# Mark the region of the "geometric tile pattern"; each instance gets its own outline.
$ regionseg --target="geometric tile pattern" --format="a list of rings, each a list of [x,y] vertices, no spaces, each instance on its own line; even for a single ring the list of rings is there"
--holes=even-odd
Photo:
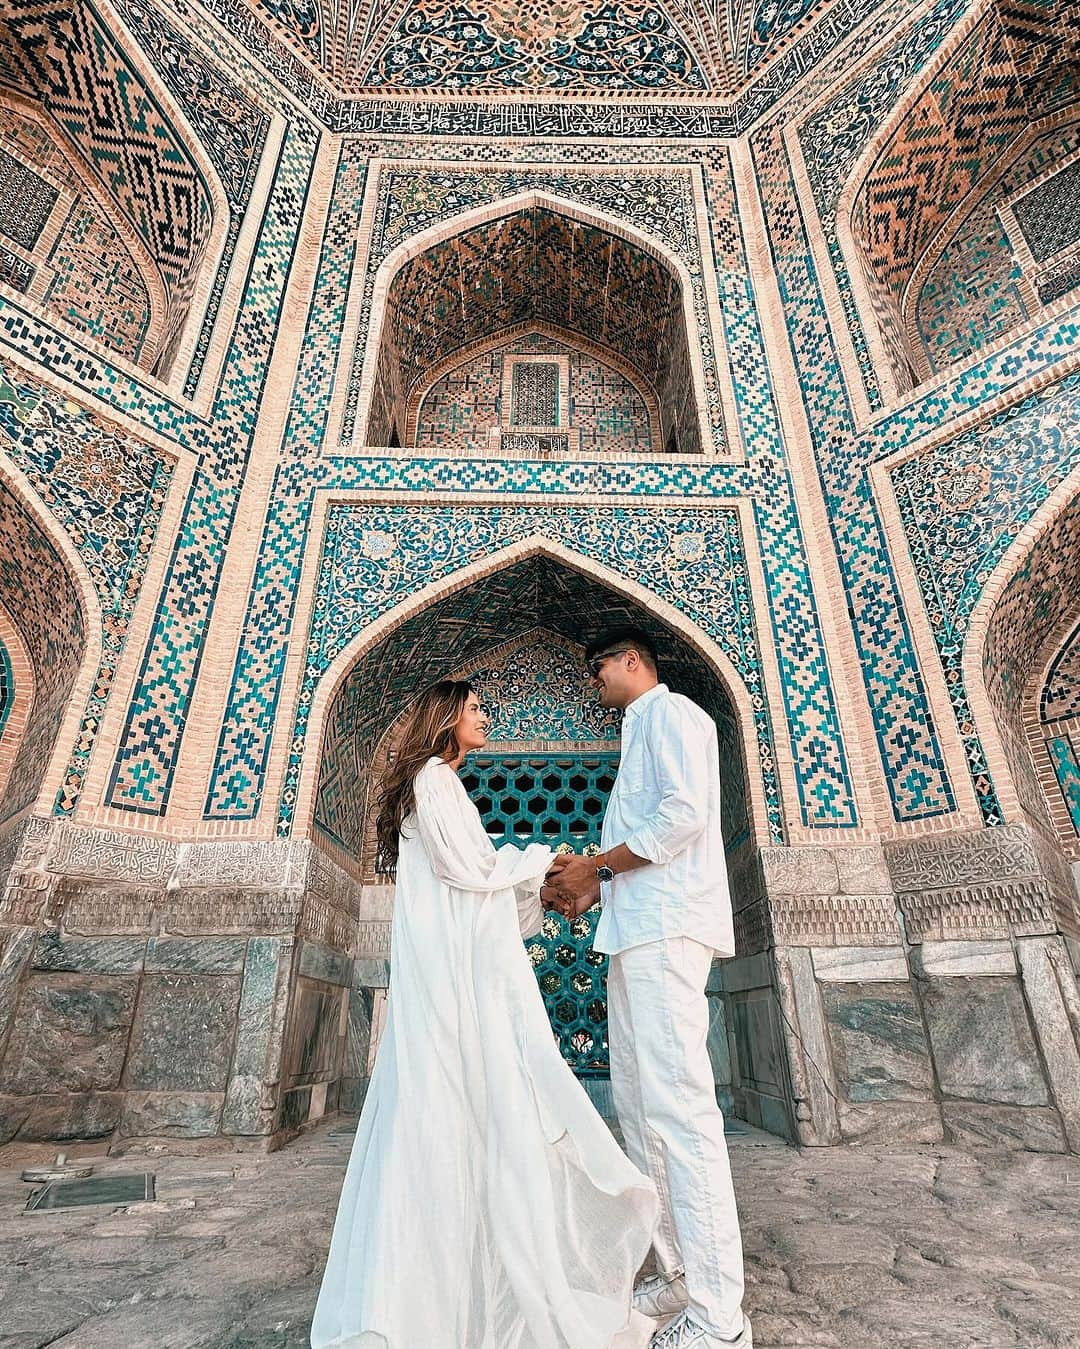
[[[758,762],[772,836],[783,836],[783,824],[773,759],[771,722],[760,692],[762,674],[737,513],[723,509],[616,507],[513,507],[363,506],[342,504],[329,509],[308,646],[309,657],[300,694],[278,824],[281,834],[288,834],[315,685],[336,654],[377,617],[423,587],[509,544],[540,534],[564,544],[583,557],[619,571],[619,556],[635,555],[639,583],[681,610],[723,649],[754,700]],[[465,606],[472,591],[480,614],[495,615],[501,611],[479,583],[452,598],[457,631],[472,641],[476,620]],[[443,670],[464,664],[468,656],[441,643],[434,650],[419,642],[412,660],[396,652],[388,669],[419,678],[413,667],[417,654],[443,662]],[[356,675],[380,692],[375,702],[383,717],[395,706],[379,678],[362,669]],[[519,595],[551,593],[551,587],[513,585],[510,612],[520,607]],[[428,544],[436,527],[444,543],[435,555]],[[561,619],[580,632],[580,616],[571,610]],[[560,614],[545,609],[544,617],[553,623]]]
[[[891,475],[945,675],[985,822],[1000,823],[1000,810],[974,725],[963,675],[964,644],[970,616],[991,573],[1021,527],[1071,467],[1080,462],[1080,376],[1072,376],[1060,386],[1042,391],[961,437],[900,464]],[[1039,645],[1033,626],[1035,609],[1029,596],[1016,609],[1020,629],[1009,644],[999,636],[986,644],[998,653],[987,672],[1005,720],[1021,726],[1018,710],[1010,714],[1009,702],[1021,697],[1029,672],[1018,671],[1000,653],[1012,649],[1034,655]],[[1005,596],[998,606],[999,614],[1010,613]],[[1026,749],[1015,757],[1027,761]]]
[[[462,782],[480,812],[488,835],[496,846],[509,842],[523,848],[532,842],[581,851],[590,846],[599,850],[602,815],[618,766],[618,753],[592,753],[469,755],[462,773]],[[608,1076],[606,991],[607,957],[592,948],[599,911],[592,908],[568,922],[556,913],[546,914],[539,931],[527,940],[526,947],[560,1051],[578,1076]]]
[[[395,496],[395,506],[348,503],[351,513],[400,511],[404,538],[421,518],[449,528],[455,510],[476,515],[481,549],[537,523],[573,547],[606,512],[645,510],[662,529],[699,505],[677,504],[680,496],[742,497],[749,501],[769,599],[755,621],[770,624],[780,664],[785,737],[790,734],[805,824],[855,823],[853,800],[786,453],[756,308],[762,298],[746,265],[726,148],[686,144],[678,149],[642,144],[653,125],[658,136],[714,134],[720,109],[702,106],[687,121],[679,104],[655,105],[639,121],[631,103],[598,105],[565,148],[550,142],[574,134],[574,107],[506,102],[495,117],[487,103],[397,105],[385,99],[370,127],[441,130],[448,142],[480,126],[520,128],[514,148],[369,141],[346,151],[322,245],[315,300],[289,409],[275,488],[207,806],[218,818],[252,818],[258,811],[266,754],[275,725],[304,539],[315,494],[373,488]],[[717,398],[716,358],[726,361],[747,464],[702,456],[701,464],[468,460],[465,456],[358,454],[325,443],[328,387],[351,376],[337,364],[344,304],[355,256],[366,156],[423,159],[446,151],[446,173],[420,164],[398,194],[386,169],[367,206],[374,211],[372,270],[362,279],[359,351],[363,351],[373,270],[388,252],[429,224],[534,185],[593,204],[664,243],[689,269],[709,398]],[[779,286],[883,759],[899,819],[945,813],[953,805],[949,783],[867,474],[870,465],[982,403],[1008,396],[1077,345],[1075,315],[1062,314],[857,432],[780,135],[790,109],[754,134],[753,154]],[[199,468],[131,708],[110,801],[158,815],[164,809],[260,407],[266,355],[273,345],[314,150],[311,127],[291,122],[243,297],[219,395],[207,422],[39,325],[7,299],[0,313],[2,332],[78,386],[109,397],[199,454]],[[844,104],[807,161],[834,203],[849,152],[856,155],[961,14],[953,0],[944,0],[890,46],[889,60],[859,79],[859,97]],[[1003,422],[985,432],[995,502],[1013,493],[1017,520],[1038,502],[1041,482],[1021,472],[1009,486]],[[1040,466],[1053,425],[1041,404],[1017,412],[1024,451]],[[670,576],[656,574],[654,587],[713,632],[718,610],[679,593]],[[710,318],[699,285],[708,253],[716,262],[721,307]],[[696,173],[705,185],[710,228],[702,250],[690,190]],[[909,469],[920,532],[939,528],[915,469]],[[1012,57],[1025,91],[1064,77]],[[626,169],[619,147],[586,139],[613,124],[615,106],[633,169]],[[504,514],[466,496],[500,491],[531,494]],[[844,84],[821,60],[805,86],[805,99]],[[404,597],[424,571],[418,563],[388,599],[381,590],[360,617]],[[760,722],[769,718],[759,674],[741,670]],[[1005,543],[1007,526],[994,514],[985,525],[987,554]],[[853,39],[854,59],[884,32],[884,17]],[[760,62],[761,108],[776,96],[771,62]],[[939,551],[931,544],[922,584],[937,595]],[[432,491],[457,494],[460,507],[403,498]],[[917,213],[887,223],[895,231],[923,229]],[[568,505],[569,491],[598,497],[601,506]],[[357,533],[340,561],[347,571],[364,539]],[[614,546],[610,531],[594,543],[599,559]],[[465,558],[470,542],[450,530],[449,542]],[[1011,44],[1030,16],[1020,15],[1006,32]],[[334,591],[338,610],[360,603]],[[722,425],[715,402],[707,409],[712,426]],[[965,511],[950,495],[952,524]],[[548,144],[524,143],[533,128]],[[387,7],[383,32],[398,21]],[[369,116],[358,102],[348,116]]]
[[[82,0],[65,10],[66,41],[42,47],[41,34],[51,32],[52,10],[47,0],[14,0],[0,19],[0,35],[21,88],[29,98],[40,102],[78,151],[158,267],[169,297],[181,299],[182,312],[174,312],[162,345],[166,347],[186,315],[188,285],[214,221],[211,198],[190,153],[89,0]]]
[[[117,209],[88,187],[86,169],[49,119],[35,120],[8,107],[0,107],[0,163],[10,165],[8,198],[13,219],[26,211],[30,224],[15,241],[22,250],[29,278],[40,270],[43,274],[34,292],[44,310],[85,331],[134,363],[150,364],[154,349],[148,349],[155,306],[159,329],[164,313],[165,294],[159,274],[145,253],[134,245]],[[61,188],[69,196],[43,240],[42,233],[59,200]],[[27,174],[45,190],[43,210],[35,210],[44,196],[39,189],[27,194]],[[30,165],[48,170],[49,182],[33,171]],[[149,286],[153,287],[156,306],[152,303]]]
[[[339,355],[343,317],[356,256],[368,161],[361,147],[345,145],[338,164],[331,215],[322,242],[319,269],[306,322],[307,341],[299,363],[273,493],[242,626],[236,662],[227,698],[204,811],[207,818],[253,818],[259,811],[266,765],[277,714],[310,511],[320,476],[319,467],[329,406],[328,389]]]
[[[859,438],[844,393],[832,324],[817,283],[804,228],[791,208],[796,178],[782,139],[784,123],[800,119],[797,106],[752,137],[753,152],[805,407],[818,453],[827,502],[885,773],[897,819],[916,819],[952,811],[954,798],[866,470],[874,460],[896,453],[915,435],[927,434],[981,401],[997,397],[1021,383],[1021,375],[1054,364],[1077,338],[1076,320],[1049,323],[1017,351],[1002,351],[968,374],[960,385],[929,395],[879,421]],[[929,12],[888,49],[882,62],[830,98],[837,71],[825,68],[799,92],[798,102],[807,107],[824,96],[827,102],[803,126],[800,133],[807,170],[819,200],[827,238],[831,238],[831,213],[852,161],[957,19],[960,9],[946,1]],[[851,325],[858,355],[864,360],[857,324]]]
[[[457,451],[476,452],[485,449],[488,429],[500,424],[503,368],[507,358],[519,353],[567,356],[570,370],[570,404],[565,424],[578,431],[581,454],[610,451],[650,452],[653,448],[649,410],[640,393],[626,377],[597,358],[537,333],[471,359],[442,377],[423,395],[415,440],[416,447],[441,452]],[[558,423],[524,423],[534,425],[553,425]],[[515,367],[527,370],[536,366]]]
[[[1040,717],[1044,722],[1080,718],[1080,623],[1066,638],[1047,675],[1040,699]]]
[[[1029,318],[1029,302],[1019,284],[1024,274],[998,210],[999,206],[1023,188],[1024,184],[1044,174],[1050,166],[1080,149],[1080,126],[1074,125],[1054,129],[1030,144],[980,199],[952,235],[924,279],[913,315],[919,334],[927,364],[926,374],[944,370]]]
[[[390,443],[378,409],[399,408],[417,389],[429,369],[447,355],[521,324],[543,324],[578,332],[590,343],[628,361],[657,392],[666,437],[673,434],[681,451],[691,453],[699,448],[697,417],[687,407],[688,356],[681,287],[670,266],[611,233],[541,208],[529,208],[456,234],[405,263],[390,283],[371,421],[366,437],[369,444]],[[525,424],[544,426],[556,423],[540,420]]]
[[[154,542],[174,466],[171,460],[90,414],[76,410],[48,393],[42,386],[9,370],[0,380],[0,448],[22,472],[74,544],[92,580],[101,609],[101,663],[56,808],[57,814],[69,814],[77,803],[86,767],[111,689],[116,664],[125,648],[128,626]],[[13,611],[21,622],[24,610]]]
[[[0,282],[20,292],[27,292],[37,269],[22,257],[0,245]]]
[[[5,151],[0,150],[0,233],[29,251],[34,248],[59,195],[57,189]]]
[[[43,306],[69,323],[84,329],[112,350],[137,363],[151,334],[151,304],[144,276],[115,226],[96,209],[96,201],[79,202],[72,210],[49,258],[54,274],[43,297]]]
[[[1012,203],[1012,209],[1036,262],[1043,262],[1080,240],[1080,159],[1076,159]]]
[[[666,469],[659,464],[443,460],[428,457],[328,456],[323,446],[328,380],[340,335],[341,295],[353,264],[364,177],[363,148],[351,141],[343,153],[321,270],[316,285],[286,439],[289,457],[279,474],[242,635],[206,805],[207,818],[251,819],[259,810],[271,737],[274,733],[292,613],[308,512],[314,492],[379,488],[394,491],[592,492],[611,496],[752,493],[787,718],[795,752],[799,814],[808,827],[842,827],[856,824],[852,785],[798,519],[740,232],[720,222],[711,244],[718,261],[722,321],[742,438],[754,460],[753,472],[733,474],[720,465]],[[373,244],[375,258],[412,231],[494,194],[545,186],[562,196],[580,196],[637,220],[690,260],[700,278],[695,226],[681,206],[686,173],[653,179],[660,192],[642,190],[650,179],[645,169],[621,177],[530,171],[525,164],[511,175],[463,171],[394,173],[425,189],[391,199],[384,187],[390,171],[381,174]],[[720,149],[706,156],[707,189],[717,222],[738,219],[728,153]],[[386,221],[387,235],[380,244],[379,221]]]
[[[907,337],[900,307],[908,282],[941,228],[968,200],[975,186],[1033,121],[1012,64],[1011,52],[999,23],[989,21],[977,27],[940,74],[933,77],[879,155],[856,199],[851,225],[862,248],[876,312],[902,370],[911,365],[904,349]]]
[[[167,111],[161,108],[140,76],[137,62],[128,57],[90,0],[80,0],[66,12],[68,39],[60,46],[48,40],[56,19],[47,0],[15,0],[0,20],[0,36],[7,52],[5,79],[43,107],[76,148],[159,267],[169,299],[167,327],[159,343],[158,365],[165,370],[190,305],[194,281],[213,223],[212,201],[201,173]],[[270,120],[233,81],[213,68],[189,42],[150,6],[119,0],[118,9],[140,41],[142,53],[179,103],[216,169],[234,215],[219,272],[219,284],[231,260],[243,211]],[[206,337],[217,310],[216,286],[203,330]],[[189,379],[189,393],[198,374],[196,369]]]
[[[279,318],[283,288],[291,267],[303,205],[311,175],[317,140],[309,124],[297,121],[287,128],[267,209],[254,248],[238,312],[236,332],[225,363],[211,423],[217,434],[200,433],[203,455],[159,600],[151,644],[145,653],[113,768],[107,800],[115,807],[139,813],[160,814],[167,806],[189,703],[224,562],[224,549],[231,531],[267,375],[266,353],[272,348]]]
[[[389,252],[409,236],[472,208],[538,188],[612,215],[644,234],[656,238],[686,263],[705,379],[702,395],[711,429],[714,452],[722,453],[727,443],[715,369],[715,349],[704,286],[692,184],[685,170],[623,172],[619,174],[526,171],[480,171],[474,168],[462,172],[385,169],[379,174],[379,195],[361,299],[361,310],[341,434],[343,444],[354,440],[357,396],[365,354],[376,270]],[[598,340],[618,341],[623,330],[641,351],[638,359],[646,372],[656,362],[625,303],[629,287],[639,280],[657,295],[656,314],[678,300],[680,288],[670,268],[634,245],[615,241],[606,230],[580,225],[544,208],[525,213],[542,219],[542,238],[537,240],[537,229],[508,218],[464,232],[474,240],[471,248],[451,239],[400,270],[391,285],[396,288],[411,267],[426,281],[438,279],[442,262],[451,281],[463,247],[478,275],[479,290],[456,326],[471,331],[474,324],[505,322],[514,309],[514,297],[498,298],[498,272],[485,278],[484,258],[489,245],[498,244],[498,256],[517,240],[525,264],[570,253],[578,239],[592,248],[592,260],[575,267],[566,266],[548,301],[554,320],[566,326],[565,304],[575,291],[584,299],[591,290],[605,292],[603,264],[611,261],[615,307],[611,321],[594,308],[576,317],[570,326],[586,335],[599,324]],[[416,358],[405,361],[405,382],[412,380],[424,349],[437,339],[428,325],[408,343]],[[691,394],[688,370],[670,384]],[[387,357],[396,348],[384,342]],[[527,292],[519,302],[533,304]],[[647,328],[651,308],[644,307]],[[681,309],[674,320],[682,328]],[[447,318],[455,312],[448,302]]]
[[[880,396],[835,231],[836,204],[853,166],[871,138],[968,8],[967,0],[938,0],[937,4],[908,29],[866,72],[849,81],[799,126],[799,137],[809,180],[829,246],[831,260],[844,305],[846,322],[861,362],[867,395],[874,407],[880,406]],[[809,81],[802,96],[807,100],[830,87],[829,73],[823,69],[818,81]],[[898,184],[895,201],[912,199],[913,186]],[[890,216],[887,209],[883,219],[886,230]]]
[[[1080,836],[1080,624],[1076,624],[1066,637],[1048,672],[1039,699],[1039,714],[1041,729],[1062,798],[1075,835]],[[1069,557],[1074,577],[1077,558]]]
[[[203,360],[218,313],[227,275],[232,265],[244,215],[249,204],[270,125],[270,114],[254,100],[248,90],[206,57],[200,47],[155,7],[133,0],[114,0],[114,5],[137,42],[142,58],[150,62],[159,78],[178,103],[215,170],[229,205],[229,218],[221,258],[210,291],[200,336],[185,378],[185,396],[193,396],[202,370]],[[185,18],[190,20],[191,10],[185,10]],[[212,38],[208,49],[216,50]]]

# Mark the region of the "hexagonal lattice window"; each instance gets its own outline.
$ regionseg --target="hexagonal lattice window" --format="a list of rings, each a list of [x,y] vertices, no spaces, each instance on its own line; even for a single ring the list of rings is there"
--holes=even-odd
[[[463,774],[464,785],[481,810],[486,829],[494,843],[541,841],[553,846],[566,842],[576,850],[598,842],[603,811],[617,768],[617,755],[610,753],[585,754],[514,755],[470,758]],[[593,949],[592,942],[599,913],[598,907],[568,923],[553,913],[545,916],[540,933],[528,940],[527,953],[534,970],[563,1056],[579,1076],[608,1076],[606,986],[607,958]]]

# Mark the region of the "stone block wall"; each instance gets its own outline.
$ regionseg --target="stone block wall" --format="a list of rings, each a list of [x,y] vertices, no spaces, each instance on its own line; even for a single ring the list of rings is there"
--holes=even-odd
[[[1053,1151],[1080,1150],[1080,1003],[1077,941],[1062,932],[1058,917],[1069,901],[1067,869],[1023,826],[920,840],[921,872],[908,843],[879,848],[766,850],[762,865],[775,945],[759,955],[716,964],[710,990],[717,1003],[712,1044],[719,1098],[739,1116],[809,1145],[848,1142],[948,1142]],[[837,890],[843,876],[873,897],[846,909]],[[1010,895],[1011,910],[987,905],[987,872],[991,855],[997,893]],[[891,935],[884,922],[889,904],[894,906]],[[777,899],[768,883],[784,886]]]
[[[354,959],[362,926],[359,887],[309,845],[211,844],[208,850],[110,835],[32,820],[15,852],[2,904],[7,923],[0,930],[0,1141],[230,1136],[274,1140],[327,1113],[359,1106],[366,1088],[374,985],[386,983],[385,962]]]

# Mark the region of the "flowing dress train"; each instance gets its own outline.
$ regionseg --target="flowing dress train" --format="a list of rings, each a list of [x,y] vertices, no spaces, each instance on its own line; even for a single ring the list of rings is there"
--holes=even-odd
[[[653,1324],[629,1310],[633,1279],[651,1244],[658,1202],[650,1182],[628,1161],[558,1051],[522,940],[539,926],[537,891],[553,854],[544,846],[494,848],[454,769],[433,758],[416,776],[416,810],[402,829],[392,936],[392,958],[387,1021],[346,1174],[311,1335],[312,1349],[634,1349],[647,1344]]]

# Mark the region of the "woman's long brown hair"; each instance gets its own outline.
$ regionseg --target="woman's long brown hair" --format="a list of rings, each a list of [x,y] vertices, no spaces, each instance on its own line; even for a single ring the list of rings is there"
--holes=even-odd
[[[398,861],[400,833],[403,822],[415,807],[414,781],[418,773],[433,755],[451,761],[459,751],[455,730],[467,700],[476,690],[466,682],[443,680],[425,691],[408,717],[393,762],[388,768],[381,784],[376,831],[377,835],[376,872],[395,876]]]

